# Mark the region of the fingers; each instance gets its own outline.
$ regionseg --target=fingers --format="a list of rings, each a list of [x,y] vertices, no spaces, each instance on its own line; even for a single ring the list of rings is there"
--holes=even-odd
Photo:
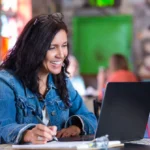
[[[73,134],[66,132],[64,132],[62,135],[62,137],[69,137]]]
[[[35,128],[31,129],[33,130],[26,130],[24,134],[23,141],[26,142],[30,142],[34,144],[44,144],[48,141],[44,138],[41,140],[39,140],[37,135],[35,134],[34,133]]]
[[[35,125],[37,126],[31,130],[32,132],[32,137],[31,142],[35,144],[44,144],[48,142],[46,141],[49,141],[53,139],[53,135],[56,135],[57,127],[53,126],[52,127],[48,127],[44,125],[40,124],[37,124],[39,125]]]
[[[62,135],[66,132],[64,131],[68,128],[65,128],[63,129],[56,133],[58,134],[56,135],[58,138],[62,137]]]
[[[79,135],[78,132],[72,132],[71,136],[75,136]]]
[[[52,135],[56,135],[57,131],[57,127],[55,126],[49,126],[48,128],[51,130],[52,134]]]
[[[66,129],[67,130],[62,130],[57,133],[57,136],[58,138],[63,137],[69,137],[78,135],[77,132],[70,131]]]
[[[57,131],[57,136],[58,138],[63,137],[68,137],[75,136],[79,135],[81,131],[79,127],[75,126],[70,126],[69,128],[65,128],[61,130],[58,132]]]
[[[62,135],[61,137],[70,137],[79,135],[78,132],[74,131],[68,132],[69,131],[65,131]]]
[[[55,126],[50,126],[48,127],[44,125],[40,124],[38,124],[38,125],[28,132],[27,133],[25,136],[25,139],[28,139],[24,141],[32,142],[34,144],[44,144],[53,139],[54,138],[52,137],[56,135],[57,127]],[[76,136],[80,134],[81,130],[79,127],[73,125],[73,126],[68,127],[70,128],[65,128],[57,132],[57,136],[58,138],[63,137],[65,137]]]
[[[53,137],[52,136],[51,132],[43,130],[37,130],[35,134],[38,138],[38,136],[45,138],[43,139],[47,139],[49,140]]]
[[[34,144],[43,144],[47,143],[48,139],[44,137],[36,135],[37,134],[34,134],[32,140],[30,141]]]

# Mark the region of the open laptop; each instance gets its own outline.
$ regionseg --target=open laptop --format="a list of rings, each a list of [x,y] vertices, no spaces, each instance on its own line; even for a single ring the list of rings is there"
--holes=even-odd
[[[114,83],[108,83],[105,93],[101,109],[100,114],[97,131],[95,137],[99,137],[108,134],[109,136],[109,140],[119,140],[122,142],[126,142],[130,141],[139,140],[143,138],[145,133],[146,125],[148,120],[150,108],[150,82],[118,82]]]
[[[60,138],[59,141],[85,141],[92,140],[95,138],[103,136],[107,134],[109,135],[109,140],[118,140],[122,142],[126,142],[131,141],[138,140],[143,138],[147,123],[150,109],[150,82],[116,82],[114,83],[112,82],[107,85],[100,113],[100,115],[98,123],[98,127],[95,136],[80,136],[69,138]]]

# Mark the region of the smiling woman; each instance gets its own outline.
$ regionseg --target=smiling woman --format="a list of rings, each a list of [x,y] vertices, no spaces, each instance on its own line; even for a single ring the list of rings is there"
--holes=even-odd
[[[67,41],[67,35],[65,31],[64,30],[60,30],[55,36],[53,40],[52,41],[50,48],[50,50],[48,50],[45,58],[43,62],[43,67],[47,70],[44,70],[48,72],[46,73],[52,72],[50,73],[57,74],[61,72],[61,69],[63,65],[63,63],[65,59],[68,54]]]
[[[47,141],[52,140],[55,135],[58,137],[66,137],[87,134],[94,134],[96,130],[97,124],[95,116],[87,109],[81,97],[73,87],[67,75],[67,69],[69,62],[68,57],[69,53],[67,36],[68,32],[67,28],[63,20],[62,14],[58,13],[47,15],[40,15],[33,18],[28,22],[17,41],[15,45],[0,67],[0,143],[14,143],[29,142],[39,144],[47,143]]]

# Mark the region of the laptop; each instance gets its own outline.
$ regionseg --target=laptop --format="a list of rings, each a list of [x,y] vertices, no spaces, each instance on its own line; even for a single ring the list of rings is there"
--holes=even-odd
[[[109,136],[109,140],[118,140],[124,143],[125,142],[138,140],[143,139],[148,119],[149,115],[150,107],[150,82],[110,82],[112,83],[108,83],[104,96],[99,118],[98,125],[98,126],[95,137],[99,137],[108,134]]]
[[[149,115],[150,107],[150,82],[110,82],[112,83],[108,83],[106,88],[104,97],[102,103],[98,125],[96,133],[94,136],[80,136],[65,138],[59,138],[59,141],[87,141],[92,140],[95,138],[100,137],[105,135],[109,135],[109,140],[114,141],[120,141],[123,143],[125,142],[138,140],[143,139]]]

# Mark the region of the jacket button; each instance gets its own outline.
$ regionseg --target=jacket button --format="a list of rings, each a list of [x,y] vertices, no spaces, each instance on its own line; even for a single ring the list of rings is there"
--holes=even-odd
[[[55,111],[52,111],[51,114],[53,116],[57,115],[56,114]]]

